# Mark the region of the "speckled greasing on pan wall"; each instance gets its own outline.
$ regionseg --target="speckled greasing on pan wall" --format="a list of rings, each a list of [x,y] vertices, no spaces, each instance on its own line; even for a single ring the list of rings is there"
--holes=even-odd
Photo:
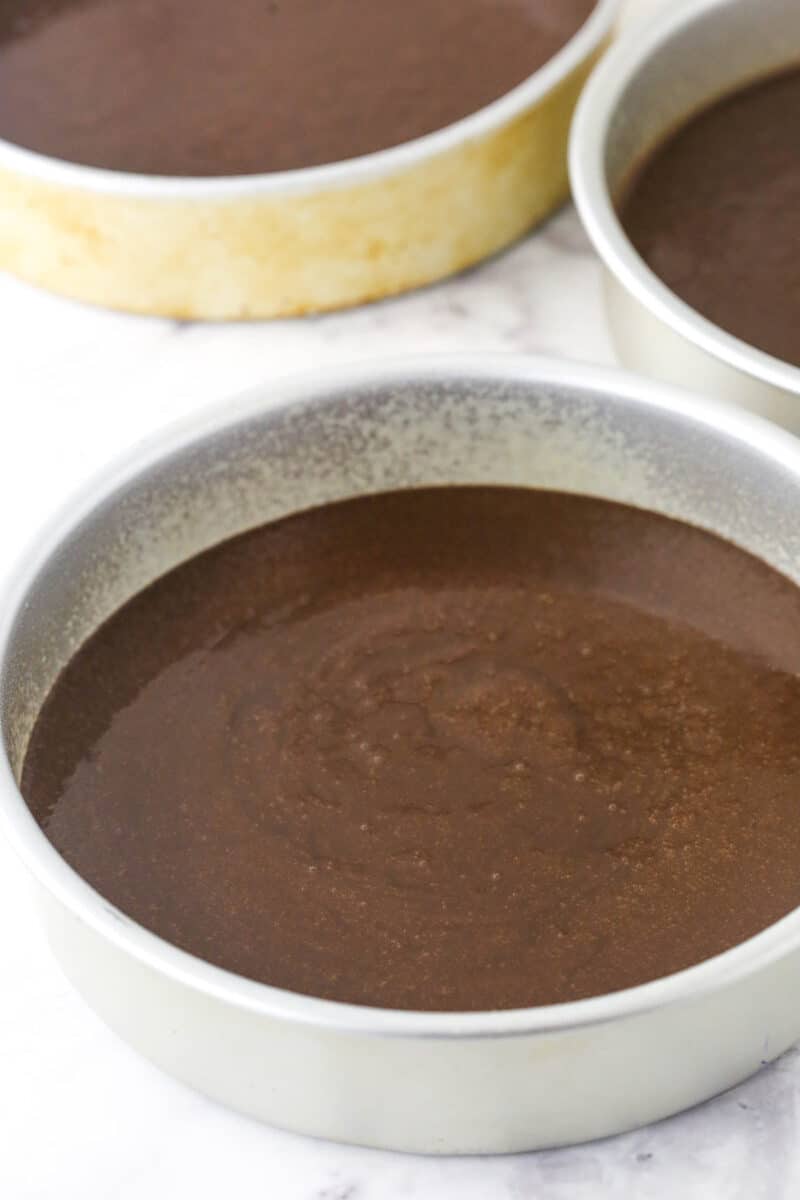
[[[123,310],[185,318],[240,319],[294,315],[353,305],[429,283],[469,266],[507,245],[547,215],[567,195],[566,142],[570,119],[582,84],[607,40],[618,0],[600,0],[596,11],[571,44],[516,94],[553,68],[554,82],[525,102],[508,106],[509,96],[497,104],[513,108],[508,118],[474,124],[475,117],[413,144],[368,159],[315,171],[209,182],[134,177],[59,164],[0,143],[0,266],[31,282],[81,300]]]

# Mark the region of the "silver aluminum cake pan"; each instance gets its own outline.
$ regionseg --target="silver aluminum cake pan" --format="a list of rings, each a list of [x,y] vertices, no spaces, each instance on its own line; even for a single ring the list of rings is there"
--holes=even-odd
[[[639,25],[617,42],[592,77],[579,103],[571,135],[570,166],[573,194],[587,232],[604,263],[607,316],[621,363],[661,380],[691,387],[742,405],[800,433],[800,369],[752,347],[719,328],[676,296],[644,263],[627,236],[615,212],[615,201],[646,156],[687,118],[725,94],[781,69],[800,65],[800,3],[796,0],[687,0],[665,8],[649,25]]]
[[[31,726],[57,673],[96,626],[134,593],[171,567],[229,536],[282,515],[345,497],[419,485],[500,484],[552,488],[625,502],[685,520],[729,538],[800,582],[800,444],[782,430],[745,413],[626,375],[591,367],[506,356],[483,356],[355,368],[266,386],[242,399],[194,416],[128,454],[61,510],[16,573],[0,619],[0,820],[29,868],[52,949],[70,980],[111,1028],[163,1069],[229,1106],[278,1126],[340,1141],[429,1153],[512,1152],[602,1137],[667,1116],[735,1084],[800,1039],[800,910],[726,953],[667,978],[617,993],[548,1007],[464,1014],[393,1011],[326,1001],[251,982],[193,957],[147,931],[108,903],[69,867],[39,830],[16,786]]]
[[[0,267],[57,293],[117,309],[189,319],[245,319],[303,314],[358,304],[429,283],[467,267],[507,246],[551,212],[568,194],[566,150],[570,121],[582,84],[611,35],[620,0],[598,0],[594,11],[566,45],[523,83],[481,110],[432,134],[368,155],[318,167],[257,175],[199,179],[163,177],[97,169],[37,154],[0,139]]]

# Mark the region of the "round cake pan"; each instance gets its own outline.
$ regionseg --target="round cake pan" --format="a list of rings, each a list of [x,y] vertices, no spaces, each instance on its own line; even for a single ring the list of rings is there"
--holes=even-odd
[[[795,0],[691,0],[665,9],[651,25],[637,28],[618,42],[595,73],[578,105],[571,138],[570,164],[573,193],[585,227],[605,265],[606,306],[612,334],[621,362],[656,378],[693,387],[747,407],[800,432],[800,368],[784,363],[718,328],[677,297],[644,263],[628,238],[615,212],[615,201],[642,160],[686,119],[724,94],[800,61],[800,4]]]
[[[622,501],[685,520],[733,540],[800,582],[800,444],[783,431],[748,414],[611,371],[507,356],[352,369],[298,382],[283,382],[188,421],[131,452],[61,511],[14,577],[0,622],[0,821],[30,869],[52,949],[70,980],[111,1028],[160,1067],[227,1105],[279,1126],[340,1141],[430,1153],[511,1152],[602,1137],[666,1116],[737,1083],[800,1038],[800,909],[741,945],[678,974],[614,994],[526,1010],[463,1013],[406,1012],[347,1005],[283,991],[238,977],[175,948],[116,910],[71,869],[47,840],[19,794],[18,778],[32,724],[57,673],[96,626],[135,592],[178,563],[231,535],[294,511],[352,496],[420,485],[482,483],[552,488]]]
[[[293,315],[357,304],[426,284],[469,266],[507,245],[548,214],[567,194],[566,146],[570,120],[582,84],[609,36],[619,0],[598,0],[596,9],[565,47],[524,83],[484,109],[429,136],[361,158],[305,170],[215,179],[186,179],[126,174],[67,163],[0,141],[0,266],[31,282],[78,299],[123,310],[185,318],[236,319]]]

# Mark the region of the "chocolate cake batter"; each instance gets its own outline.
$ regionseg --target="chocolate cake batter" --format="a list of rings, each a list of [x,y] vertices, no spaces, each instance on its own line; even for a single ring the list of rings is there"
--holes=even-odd
[[[800,591],[757,560],[712,536],[645,512],[592,499],[515,489],[453,488],[391,494],[330,506],[269,525],[213,549],[162,578],[127,604],[88,641],[59,678],[34,730],[22,778],[23,793],[51,841],[75,869],[124,912],[181,947],[245,976],[313,995],[371,1005],[428,1010],[495,1009],[570,1000],[633,985],[696,963],[750,937],[800,902]]]
[[[562,47],[591,14],[597,0],[0,0],[0,137],[65,160],[124,171],[183,176],[238,175],[305,167],[367,154],[430,133],[472,113],[514,88]]]
[[[800,365],[800,70],[772,77],[727,97],[694,118],[659,148],[636,176],[621,206],[621,220],[636,248],[655,273],[684,301],[729,333],[789,363]]]

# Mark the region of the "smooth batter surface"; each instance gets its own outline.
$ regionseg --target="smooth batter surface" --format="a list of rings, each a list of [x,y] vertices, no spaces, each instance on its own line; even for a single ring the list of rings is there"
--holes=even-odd
[[[635,178],[621,205],[621,218],[630,239],[653,271],[688,304],[726,331],[786,362],[800,365],[800,70],[770,78],[728,97],[693,119],[654,153]]]
[[[99,891],[146,926],[201,957],[251,977],[309,994],[381,1006],[429,1009],[493,1009],[568,1000],[637,984],[700,961],[755,933],[800,903],[800,592],[787,580],[721,540],[654,515],[604,502],[525,490],[463,488],[400,493],[323,508],[252,532],[202,555],[145,590],[99,630],[59,678],[34,731],[23,775],[23,792],[53,844]]]
[[[377,151],[426,134],[471,114],[515,87],[559,50],[591,13],[597,0],[0,0],[0,137],[59,158],[111,169],[166,175],[203,176],[256,173],[316,165]]]

